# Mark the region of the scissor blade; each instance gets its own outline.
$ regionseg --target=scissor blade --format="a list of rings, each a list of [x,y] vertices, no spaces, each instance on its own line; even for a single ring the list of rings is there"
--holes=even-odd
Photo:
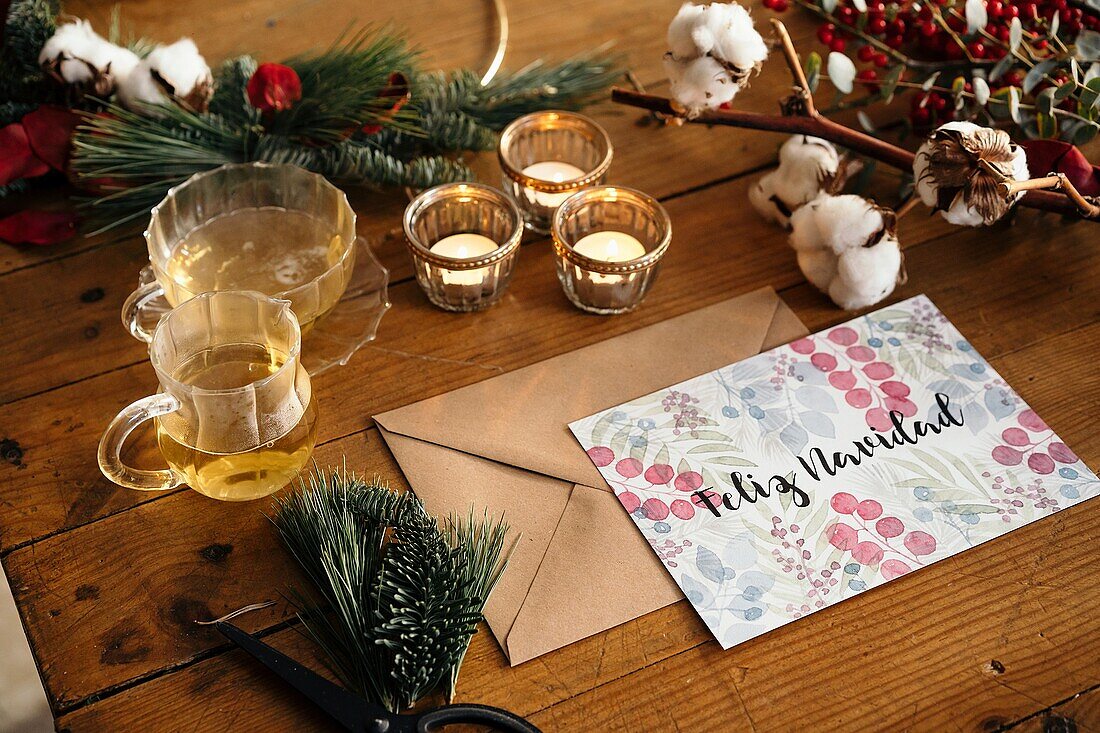
[[[288,656],[228,622],[218,622],[214,625],[225,636],[309,699],[348,730],[359,733],[365,730],[368,703],[356,695],[322,677]]]

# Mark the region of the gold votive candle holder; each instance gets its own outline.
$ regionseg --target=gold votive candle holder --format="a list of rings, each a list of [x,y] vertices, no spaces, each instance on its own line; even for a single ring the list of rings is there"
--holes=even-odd
[[[412,255],[417,281],[431,302],[442,309],[461,312],[478,310],[494,303],[502,296],[512,276],[523,230],[522,218],[514,202],[498,190],[478,183],[454,183],[440,185],[423,191],[407,206],[403,221],[406,242]]]
[[[553,220],[552,233],[557,259],[558,276],[566,296],[578,309],[597,314],[618,314],[633,310],[641,303],[656,279],[661,261],[671,243],[671,224],[668,214],[656,199],[637,190],[621,187],[601,186],[584,190],[571,196],[557,208]]]
[[[517,204],[527,227],[543,235],[549,232],[554,212],[570,195],[585,188],[602,183],[611,164],[613,151],[609,136],[599,124],[584,115],[562,111],[543,111],[522,116],[508,125],[501,134],[498,153],[503,173],[504,188]]]

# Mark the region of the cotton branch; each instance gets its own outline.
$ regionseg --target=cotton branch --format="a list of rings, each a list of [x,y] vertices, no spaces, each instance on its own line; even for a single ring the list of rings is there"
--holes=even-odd
[[[617,103],[648,110],[669,119],[696,124],[719,125],[786,133],[816,136],[904,171],[912,171],[915,153],[829,119],[817,110],[796,50],[784,25],[777,19],[771,19],[772,24],[778,37],[794,83],[794,96],[780,103],[785,114],[768,114],[729,109],[703,110],[693,114],[673,99],[617,87],[612,89],[612,100]],[[1100,208],[1081,195],[1063,175],[1053,175],[1027,181],[1005,181],[1002,185],[1006,198],[1022,190],[1027,192],[1018,205],[1094,221],[1100,221]],[[1045,189],[1062,188],[1064,194]]]

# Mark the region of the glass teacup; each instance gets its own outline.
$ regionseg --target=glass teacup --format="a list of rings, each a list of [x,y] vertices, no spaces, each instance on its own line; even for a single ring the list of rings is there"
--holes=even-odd
[[[225,291],[204,293],[171,310],[157,325],[150,342],[150,358],[162,388],[157,394],[133,402],[116,416],[101,438],[98,453],[100,469],[107,478],[124,487],[142,490],[168,490],[186,483],[200,493],[220,500],[239,501],[267,496],[289,483],[306,464],[315,444],[316,413],[309,376],[299,361],[301,338],[299,325],[288,302],[250,291]],[[135,469],[123,463],[120,453],[127,438],[140,423],[154,418],[159,449],[170,468],[158,470]]]
[[[153,209],[146,237],[151,267],[143,271],[139,287],[127,298],[122,310],[122,322],[137,339],[150,342],[153,327],[167,306],[174,307],[203,292],[250,289],[290,302],[304,333],[341,300],[354,270],[356,255],[356,216],[343,192],[319,175],[295,166],[254,162],[227,165],[195,175],[170,191],[164,200]]]

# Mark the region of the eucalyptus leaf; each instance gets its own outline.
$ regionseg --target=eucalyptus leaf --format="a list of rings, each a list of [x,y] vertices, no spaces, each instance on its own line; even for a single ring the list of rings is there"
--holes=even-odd
[[[990,89],[986,80],[980,77],[974,77],[972,82],[975,98],[978,104],[984,107],[988,102],[990,95]]]
[[[1077,36],[1075,40],[1074,54],[1078,60],[1085,62],[1092,62],[1097,60],[1100,55],[1100,32],[1085,29],[1081,31]]]
[[[1100,62],[1093,62],[1085,73],[1081,81],[1086,85],[1092,80],[1100,77]]]
[[[1100,126],[1096,122],[1086,121],[1078,125],[1073,133],[1072,139],[1073,145],[1081,146],[1093,140],[1100,131]]]
[[[859,13],[864,14],[867,12],[868,8],[865,0],[852,0],[852,4],[856,9]]]
[[[986,9],[984,0],[966,0],[965,7],[965,16],[967,24],[967,33],[974,33],[985,27],[988,21],[988,15]]]
[[[1071,95],[1077,87],[1077,84],[1071,80],[1055,89],[1053,93],[1053,97],[1055,101],[1062,101]]]
[[[837,90],[844,94],[851,93],[856,73],[855,65],[848,57],[841,53],[835,52],[830,52],[827,59],[827,71],[830,79]]]
[[[1013,54],[1009,53],[996,62],[989,74],[989,80],[995,82],[1009,70],[1014,64],[1016,60]]]
[[[1089,80],[1085,84],[1085,89],[1081,92],[1080,100],[1082,108],[1096,107],[1100,96],[1100,75]]]
[[[1057,119],[1054,115],[1045,113],[1040,111],[1036,118],[1037,131],[1040,138],[1047,139],[1052,139],[1058,137],[1058,123]]]
[[[1031,68],[1025,76],[1022,86],[1022,90],[1024,94],[1030,94],[1034,89],[1044,78],[1048,73],[1056,67],[1058,63],[1057,59],[1050,58],[1043,61]]]
[[[816,90],[820,80],[820,74],[822,63],[821,57],[816,51],[810,53],[807,58],[805,73],[806,73],[808,86],[811,93]]]
[[[1018,123],[1020,122],[1020,110],[1019,106],[1020,102],[1019,91],[1016,87],[1010,87],[1008,91],[1008,97],[1009,113],[1011,118]]]
[[[1022,41],[1022,23],[1018,17],[1013,17],[1010,22],[1010,29],[1009,46],[1011,54],[1016,54]]]
[[[1051,37],[1055,37],[1057,34],[1060,27],[1060,14],[1057,10],[1052,17],[1050,23],[1048,34]]]
[[[940,74],[941,73],[937,71],[931,75],[922,83],[921,88],[923,91],[927,91],[931,89],[934,85]]]
[[[838,4],[838,0],[822,0],[821,5],[822,9],[828,14],[832,14],[835,10]]]
[[[1036,107],[1040,113],[1049,116],[1054,115],[1055,100],[1056,90],[1052,87],[1048,87],[1035,96]]]

